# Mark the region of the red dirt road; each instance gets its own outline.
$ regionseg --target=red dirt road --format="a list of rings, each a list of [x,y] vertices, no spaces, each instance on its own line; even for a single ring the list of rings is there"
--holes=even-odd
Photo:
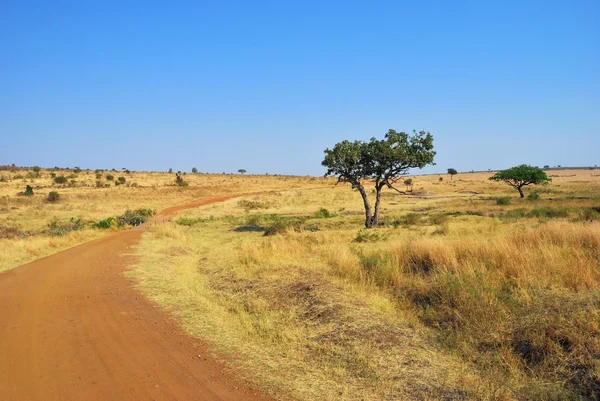
[[[181,332],[165,311],[146,300],[132,287],[132,282],[122,274],[134,260],[129,254],[130,247],[138,242],[144,230],[143,226],[132,230],[119,232],[13,269],[0,275],[0,401],[59,400],[72,401],[145,400],[193,400],[197,401],[220,400],[266,400],[261,395],[222,372],[222,366],[212,359],[206,346]],[[162,216],[186,208],[226,200],[230,196],[205,200],[194,204],[171,208],[161,212]]]

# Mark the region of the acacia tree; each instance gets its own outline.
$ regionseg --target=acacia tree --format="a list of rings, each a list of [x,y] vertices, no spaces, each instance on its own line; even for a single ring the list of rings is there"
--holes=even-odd
[[[378,225],[382,190],[385,186],[401,193],[393,185],[412,168],[421,168],[433,163],[434,157],[436,153],[433,149],[433,136],[428,132],[422,131],[418,132],[414,131],[412,135],[390,129],[382,141],[372,137],[369,142],[357,141],[352,142],[345,140],[337,144],[331,149],[326,149],[322,165],[327,168],[326,176],[338,176],[338,182],[346,182],[351,184],[353,189],[357,189],[362,197],[365,210],[365,227],[369,228]],[[363,184],[365,180],[374,180],[376,197],[373,213],[365,188]]]
[[[245,169],[239,169],[238,172],[243,175],[244,174],[247,172]]]
[[[192,170],[191,170],[193,174],[197,174],[198,172],[197,168],[195,167],[193,167]]]
[[[449,168],[448,167],[447,172],[451,177],[451,181],[453,177],[453,175],[454,175],[458,174],[457,170],[453,168]]]
[[[525,186],[531,185],[548,184],[551,180],[541,168],[524,164],[500,171],[493,176],[489,178],[489,180],[496,181],[502,181],[514,188],[519,192],[521,198],[524,198],[524,194],[522,188]]]

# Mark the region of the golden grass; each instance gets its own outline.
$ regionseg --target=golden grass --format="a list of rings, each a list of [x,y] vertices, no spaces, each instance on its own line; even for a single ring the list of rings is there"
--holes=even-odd
[[[147,208],[155,210],[220,195],[291,188],[299,188],[332,185],[332,180],[319,179],[310,177],[256,176],[187,174],[183,176],[189,185],[185,187],[175,186],[175,174],[134,172],[130,173],[105,171],[99,181],[109,187],[96,187],[96,173],[92,171],[82,171],[76,174],[72,171],[56,170],[55,175],[73,176],[74,183],[55,184],[49,170],[42,170],[37,178],[14,178],[20,176],[35,176],[32,171],[18,170],[14,172],[0,171],[0,243],[2,250],[0,257],[0,271],[5,270],[103,235],[104,231],[93,230],[90,223],[119,215],[129,209]],[[50,236],[48,232],[48,224],[53,220],[63,222],[72,219],[81,219],[85,224],[85,229],[59,238]],[[116,178],[122,176],[126,178],[126,184],[117,186],[104,178],[110,173]],[[34,188],[34,197],[19,196],[18,193],[24,191],[27,184]],[[55,203],[48,202],[47,197],[52,190],[60,193],[60,200]]]
[[[172,223],[147,232],[138,250],[140,261],[130,274],[139,279],[141,289],[159,303],[168,306],[181,320],[184,328],[214,344],[216,351],[235,356],[234,366],[272,393],[282,398],[338,400],[423,399],[553,400],[592,399],[600,392],[600,292],[600,219],[591,208],[600,206],[600,180],[587,170],[554,172],[560,175],[550,186],[540,188],[542,201],[520,201],[509,187],[485,181],[490,174],[462,174],[440,183],[437,176],[416,177],[414,196],[384,195],[383,227],[367,231],[361,230],[364,218],[360,197],[346,186],[326,189],[294,190],[251,196],[180,213]],[[507,206],[496,205],[495,197],[510,196],[514,202]],[[276,235],[264,236],[262,230],[277,225]],[[334,215],[329,218],[317,218],[322,207]]]

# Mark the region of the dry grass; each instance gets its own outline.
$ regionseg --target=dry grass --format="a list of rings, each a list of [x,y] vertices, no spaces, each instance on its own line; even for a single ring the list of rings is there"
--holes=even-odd
[[[212,342],[220,352],[236,356],[234,365],[271,392],[283,398],[336,400],[425,399],[552,400],[597,399],[600,395],[600,217],[594,209],[600,206],[600,180],[588,171],[562,171],[550,186],[541,188],[542,201],[520,201],[509,187],[485,181],[490,174],[463,174],[440,183],[437,176],[416,177],[414,196],[385,195],[383,227],[366,231],[360,229],[364,218],[360,197],[348,188],[283,191],[249,197],[180,213],[174,223],[149,230],[138,250],[140,262],[131,273],[140,280],[140,288],[161,304],[169,306],[190,332]],[[507,206],[497,205],[494,198],[509,195],[513,202]]]
[[[37,177],[33,171],[22,170],[10,171],[0,171],[0,245],[2,249],[0,256],[0,271],[5,270],[103,235],[105,231],[90,228],[91,223],[122,214],[125,210],[143,208],[159,210],[169,206],[187,203],[201,199],[225,194],[327,185],[332,181],[307,177],[217,175],[189,174],[183,176],[189,185],[185,187],[175,186],[175,174],[134,172],[129,173],[108,171],[101,173],[102,188],[96,185],[96,173],[92,171],[75,172],[64,170],[53,171],[55,175],[69,177],[67,184],[55,184],[50,170],[42,170]],[[85,224],[85,229],[60,237],[48,235],[48,226],[51,221],[66,222],[72,218],[81,219]],[[113,175],[115,180],[122,175],[127,183],[117,186],[114,181],[106,181],[107,174]],[[53,190],[60,194],[60,201],[53,203],[47,200],[48,194]],[[18,196],[30,184],[35,192],[33,197]]]

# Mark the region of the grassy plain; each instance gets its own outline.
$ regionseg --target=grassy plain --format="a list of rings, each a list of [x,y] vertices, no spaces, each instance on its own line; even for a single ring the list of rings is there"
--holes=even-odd
[[[163,208],[214,196],[255,191],[327,185],[328,180],[305,177],[187,174],[182,176],[188,186],[175,186],[175,174],[161,173],[113,171],[98,172],[87,170],[76,172],[72,170],[41,170],[38,174],[29,169],[16,169],[10,170],[0,170],[0,254],[0,271],[16,267],[22,264],[104,235],[115,228],[107,230],[95,228],[92,223],[122,214],[128,209],[146,208],[159,211]],[[59,200],[53,203],[48,201],[48,194],[53,191],[59,193]],[[22,196],[28,184],[33,188],[34,196]],[[52,175],[66,177],[67,183],[57,184]],[[125,184],[115,185],[119,177],[125,177]],[[50,225],[54,222],[62,230],[52,230]],[[107,175],[113,175],[113,180],[107,180]]]
[[[308,190],[290,188],[181,212],[168,223],[148,229],[136,251],[140,261],[129,273],[138,280],[140,289],[158,303],[171,309],[190,333],[211,342],[219,354],[230,356],[229,364],[281,399],[330,400],[591,400],[600,398],[600,177],[598,170],[550,171],[553,181],[549,186],[526,190],[539,192],[540,200],[521,200],[511,187],[486,180],[492,173],[461,174],[450,180],[448,176],[416,176],[412,195],[404,196],[389,191],[384,195],[383,226],[369,230],[361,229],[364,219],[360,196],[346,185]],[[497,204],[498,197],[510,197],[510,204]]]

